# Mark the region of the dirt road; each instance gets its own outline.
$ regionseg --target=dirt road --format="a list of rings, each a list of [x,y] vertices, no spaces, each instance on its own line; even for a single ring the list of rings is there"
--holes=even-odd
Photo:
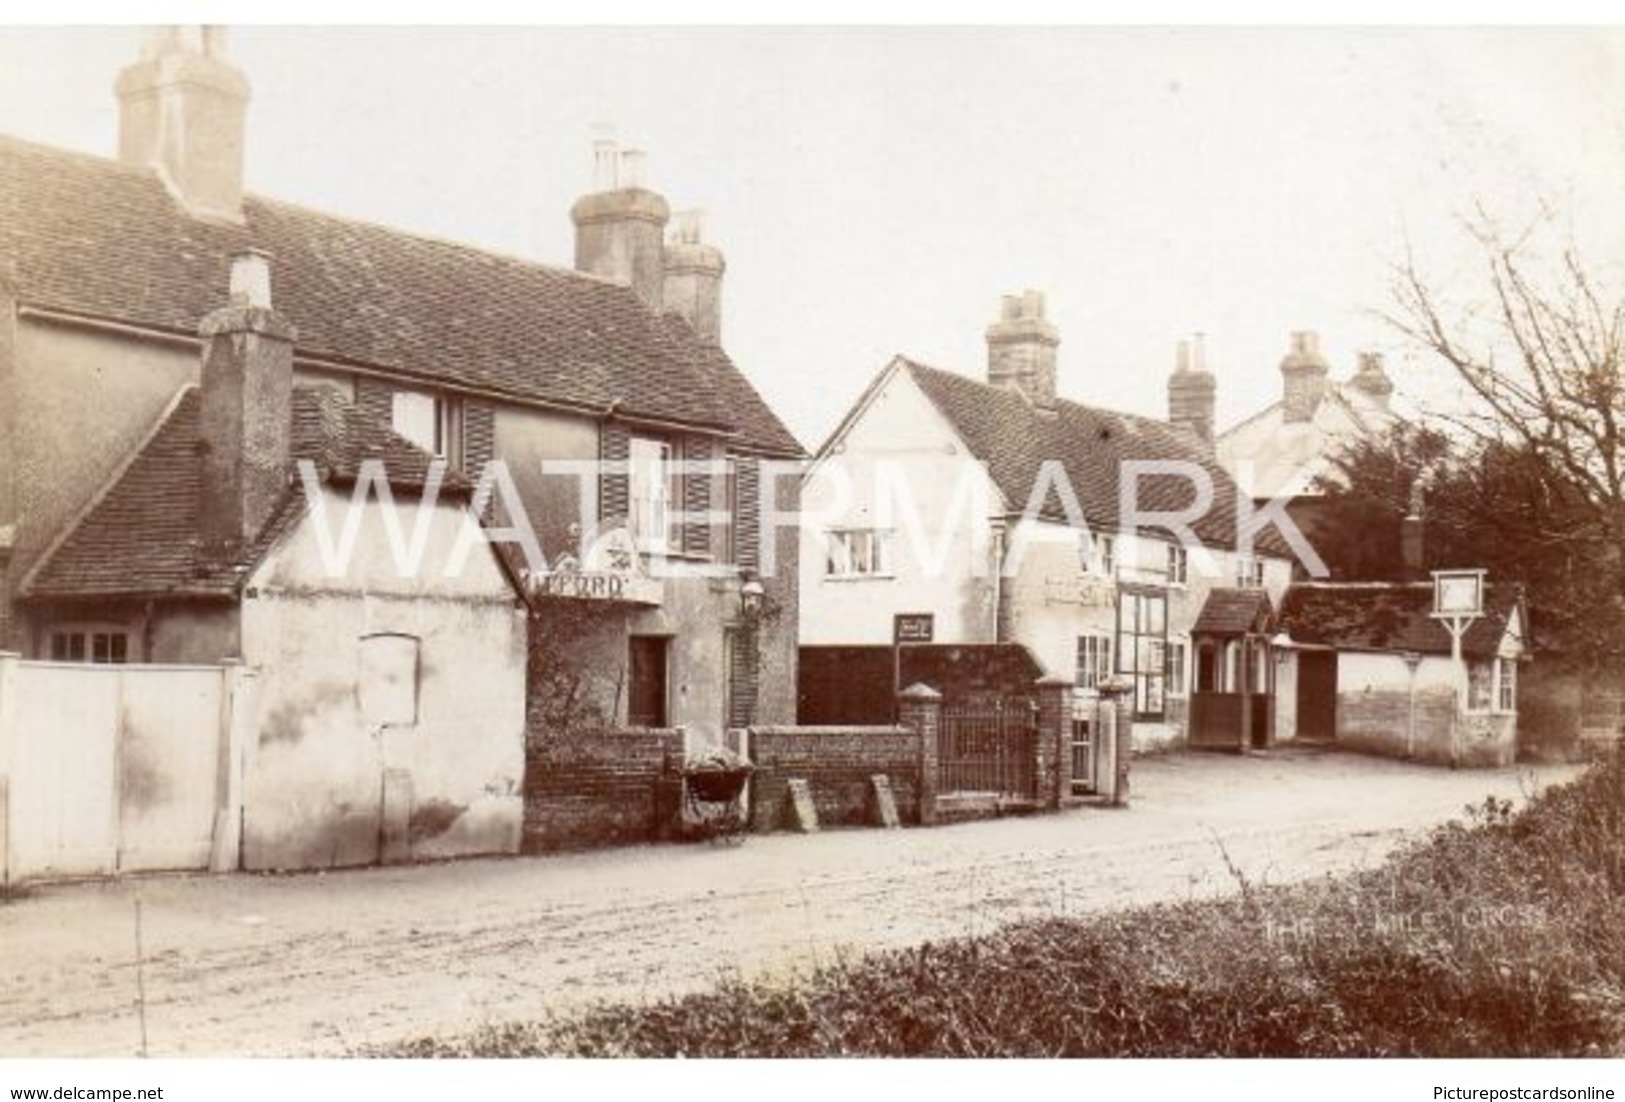
[[[147,1041],[152,1055],[325,1055],[430,1031],[457,1031],[601,998],[638,999],[695,988],[729,972],[786,972],[849,953],[985,930],[1017,917],[1087,911],[1234,891],[1225,855],[1253,882],[1299,879],[1377,861],[1407,834],[1453,817],[1490,794],[1515,798],[1574,776],[1573,768],[1454,772],[1329,753],[1264,757],[1179,756],[1136,763],[1131,810],[1076,809],[1058,815],[897,832],[839,831],[813,836],[754,836],[740,846],[667,846],[580,855],[278,877],[165,877],[40,888],[0,908],[0,1055],[136,1055],[140,1046],[134,916],[141,903]]]

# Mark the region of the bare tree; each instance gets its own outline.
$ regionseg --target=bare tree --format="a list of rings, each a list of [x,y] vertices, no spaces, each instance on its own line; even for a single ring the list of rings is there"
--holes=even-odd
[[[1458,513],[1470,506],[1470,526],[1502,543],[1514,536],[1528,577],[1569,578],[1568,588],[1549,587],[1542,596],[1549,616],[1565,626],[1575,658],[1612,663],[1625,655],[1625,379],[1625,296],[1605,290],[1570,242],[1546,263],[1537,244],[1552,222],[1549,215],[1515,234],[1505,233],[1482,210],[1465,225],[1477,250],[1482,281],[1476,293],[1457,284],[1447,288],[1424,274],[1411,252],[1393,271],[1394,308],[1385,315],[1389,323],[1436,360],[1448,366],[1472,396],[1473,408],[1449,418],[1467,432],[1481,498],[1455,502]]]

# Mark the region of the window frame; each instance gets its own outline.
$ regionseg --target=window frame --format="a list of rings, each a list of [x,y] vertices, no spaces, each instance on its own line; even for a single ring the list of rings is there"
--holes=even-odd
[[[1188,585],[1189,573],[1189,553],[1185,547],[1176,542],[1167,544],[1167,563],[1166,567],[1168,583],[1171,587],[1184,588]]]
[[[459,467],[463,466],[459,453],[462,443],[458,414],[459,406],[452,396],[441,391],[402,388],[391,391],[390,426],[394,433],[433,456]],[[433,442],[429,444],[420,439],[414,426],[403,424],[403,399],[407,402],[422,401],[429,403],[428,415],[432,423]]]
[[[627,520],[635,545],[640,552],[661,557],[671,557],[682,553],[682,531],[675,519],[684,507],[684,490],[679,465],[679,452],[676,440],[669,437],[634,433],[627,441]],[[652,461],[659,464],[659,478],[651,477],[645,467]],[[659,498],[647,497],[642,491],[654,492],[657,488],[660,492]],[[664,529],[658,535],[647,530],[658,525]],[[663,509],[663,514],[656,516],[654,508],[658,503]],[[659,455],[648,455],[649,449],[659,449]],[[646,518],[644,505],[651,507]]]
[[[1494,664],[1493,685],[1491,699],[1492,710],[1502,714],[1515,714],[1517,710],[1517,658],[1502,655],[1496,657]]]
[[[854,526],[843,526],[826,529],[824,555],[826,580],[859,580],[890,579],[895,577],[892,565],[892,530],[887,528]],[[844,554],[837,556],[836,547],[857,536],[867,536],[869,545],[867,559],[871,564],[869,569],[853,569],[859,557],[854,554],[855,548],[848,546]]]
[[[1168,594],[1165,589],[1145,587],[1123,587],[1119,596],[1116,621],[1116,672],[1130,680],[1134,687],[1134,709],[1136,720],[1163,721],[1167,714],[1167,694]],[[1134,622],[1130,628],[1125,625],[1130,616]]]
[[[1098,692],[1100,682],[1111,675],[1114,666],[1113,635],[1103,631],[1092,631],[1078,635],[1075,649],[1074,688],[1086,692]]]
[[[51,628],[46,634],[45,644],[49,662],[59,664],[90,665],[135,665],[132,633],[128,627],[111,624],[79,624],[63,625]],[[59,642],[66,644],[67,654],[59,654]]]
[[[1254,555],[1237,555],[1236,560],[1235,581],[1237,589],[1265,589],[1265,563],[1262,557]]]

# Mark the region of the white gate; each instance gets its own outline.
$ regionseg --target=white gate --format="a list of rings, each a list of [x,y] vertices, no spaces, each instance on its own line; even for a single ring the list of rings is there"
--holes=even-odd
[[[92,666],[0,660],[7,665],[0,686],[0,771],[7,795],[0,867],[8,879],[94,875],[130,871],[208,869],[219,819],[230,798],[230,670],[217,667]]]

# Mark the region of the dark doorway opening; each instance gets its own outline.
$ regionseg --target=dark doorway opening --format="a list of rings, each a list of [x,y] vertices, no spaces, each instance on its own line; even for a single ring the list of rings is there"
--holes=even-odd
[[[1297,736],[1299,740],[1329,742],[1336,736],[1337,655],[1332,652],[1300,651],[1298,655],[1297,708]]]
[[[633,636],[630,640],[630,675],[628,725],[634,727],[664,728],[669,726],[668,703],[668,660],[669,638],[661,636]]]

